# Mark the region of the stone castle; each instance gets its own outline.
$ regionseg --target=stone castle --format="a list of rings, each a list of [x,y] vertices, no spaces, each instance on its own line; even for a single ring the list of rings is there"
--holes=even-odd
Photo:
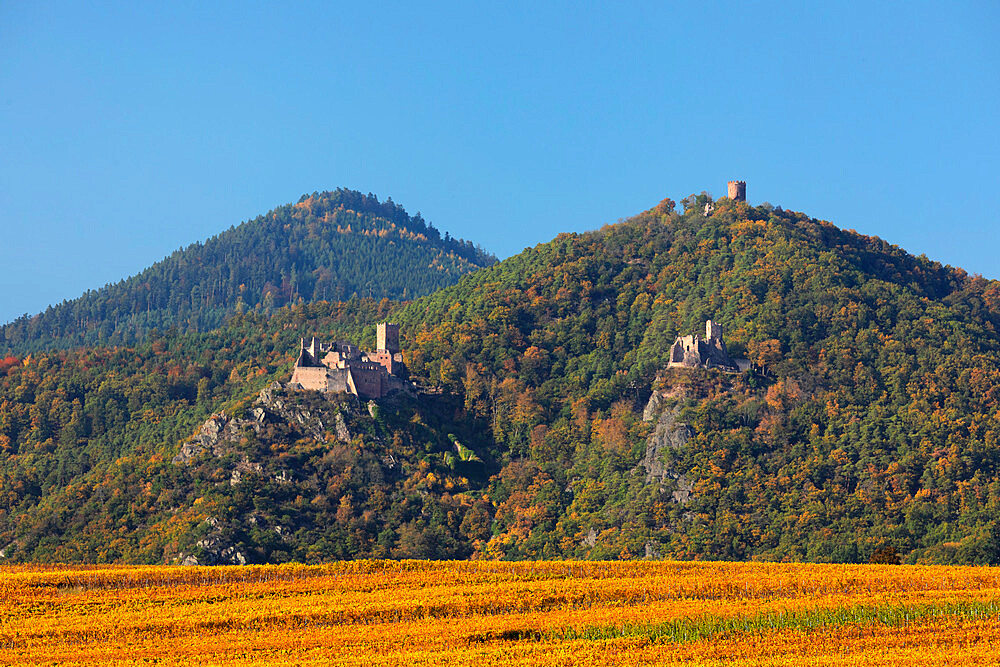
[[[728,372],[740,372],[749,368],[749,361],[731,358],[727,350],[723,337],[723,330],[722,325],[707,319],[705,337],[703,338],[696,334],[685,336],[678,336],[671,347],[668,368],[674,367],[693,368],[713,368]]]
[[[727,181],[727,197],[732,200],[746,202],[746,181]],[[704,204],[704,214],[706,217],[712,214],[715,209],[715,202],[710,200]]]
[[[378,323],[377,328],[377,349],[373,352],[366,352],[349,342],[317,343],[315,336],[307,346],[305,338],[301,339],[301,347],[290,382],[292,387],[329,392],[344,392],[353,394],[365,399],[382,398],[391,392],[405,387],[405,367],[400,349],[398,324]]]
[[[728,198],[735,201],[746,201],[746,181],[730,181],[727,183],[728,191]]]

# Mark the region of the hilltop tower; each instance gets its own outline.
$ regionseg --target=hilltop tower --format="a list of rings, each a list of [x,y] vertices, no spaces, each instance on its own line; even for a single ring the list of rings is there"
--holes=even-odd
[[[746,201],[746,181],[728,181],[728,197],[735,201]]]
[[[377,325],[377,345],[376,349],[379,351],[386,351],[393,355],[400,353],[399,334],[399,329],[398,324],[384,322]]]

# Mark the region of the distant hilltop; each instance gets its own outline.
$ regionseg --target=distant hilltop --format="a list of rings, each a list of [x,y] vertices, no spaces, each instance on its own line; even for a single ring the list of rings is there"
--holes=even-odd
[[[746,182],[734,180],[727,183],[727,197],[733,201],[746,202]],[[715,209],[715,204],[711,201],[707,201],[704,207],[704,214],[708,217]]]
[[[127,345],[140,341],[153,330],[165,331],[176,325],[186,331],[206,331],[222,325],[231,315],[255,310],[268,314],[278,307],[303,302],[348,300],[351,296],[410,300],[457,282],[464,275],[495,263],[496,257],[470,242],[443,234],[418,214],[410,215],[390,198],[381,202],[377,196],[344,189],[310,194],[178,251],[131,278],[86,293],[31,317],[27,315],[0,327],[0,352],[7,350],[17,354],[85,345]]]
[[[4,562],[325,562],[354,558],[589,559],[638,558],[1000,564],[1000,338],[1000,284],[908,253],[896,246],[784,208],[717,197],[714,214],[702,215],[708,195],[687,196],[681,212],[669,198],[629,219],[588,232],[561,235],[412,302],[324,301],[246,313],[209,335],[174,328],[131,348],[100,348],[0,358],[0,558]],[[294,208],[322,232],[314,201]],[[737,375],[738,355],[751,359],[753,369]]]

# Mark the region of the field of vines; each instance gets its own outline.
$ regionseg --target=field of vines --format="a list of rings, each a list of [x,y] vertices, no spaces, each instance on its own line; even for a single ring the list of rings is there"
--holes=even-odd
[[[1000,664],[1000,568],[681,562],[507,562],[353,561],[321,566],[172,567],[34,566],[0,568],[0,664],[397,665],[739,665]]]

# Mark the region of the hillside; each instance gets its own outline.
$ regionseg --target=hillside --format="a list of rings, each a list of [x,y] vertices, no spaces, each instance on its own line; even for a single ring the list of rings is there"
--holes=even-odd
[[[669,201],[626,222],[590,234],[562,236],[404,308],[397,317],[412,333],[411,369],[464,395],[472,413],[493,416],[494,436],[512,460],[490,486],[497,508],[492,545],[509,557],[607,557],[653,554],[706,558],[763,558],[850,561],[865,560],[883,546],[913,559],[991,563],[1000,559],[1000,449],[1000,339],[1000,285],[907,253],[879,239],[859,235],[797,213],[720,199],[711,218],[701,215],[703,200],[690,198],[681,216]],[[760,371],[733,378],[707,371],[663,371],[674,336],[702,330],[707,317],[725,325],[731,352],[749,355]],[[664,447],[653,429],[669,409],[684,432],[684,444]],[[651,480],[646,448],[653,448],[669,474]]]
[[[350,190],[341,189],[310,195],[176,252],[137,275],[50,308],[35,316],[24,316],[0,328],[0,347],[19,354],[47,349],[91,345],[117,345],[137,342],[153,330],[205,331],[221,326],[228,315],[258,308],[268,313],[277,307],[299,301],[342,300],[356,294],[373,298],[407,299],[423,295],[456,281],[459,276],[494,262],[495,258],[469,242],[442,235],[418,215],[410,217],[401,206]]]
[[[306,304],[240,315],[214,333],[164,333],[135,348],[56,352],[0,361],[0,544],[10,559],[155,562],[315,561],[356,556],[527,558],[701,558],[1000,563],[1000,285],[801,214],[722,199],[707,219],[700,199],[692,196],[679,214],[670,200],[622,223],[584,234],[565,234],[408,304],[367,300]],[[388,400],[369,409],[343,398],[298,398],[301,418],[266,407],[258,396],[272,381],[286,379],[299,336],[346,337],[370,346],[376,322],[387,317],[401,323],[404,353],[412,376],[444,393]],[[742,375],[665,368],[673,337],[702,330],[708,317],[724,325],[730,351],[756,364]],[[221,409],[236,425],[220,448],[191,446]],[[480,458],[473,470],[458,458],[457,439]]]

